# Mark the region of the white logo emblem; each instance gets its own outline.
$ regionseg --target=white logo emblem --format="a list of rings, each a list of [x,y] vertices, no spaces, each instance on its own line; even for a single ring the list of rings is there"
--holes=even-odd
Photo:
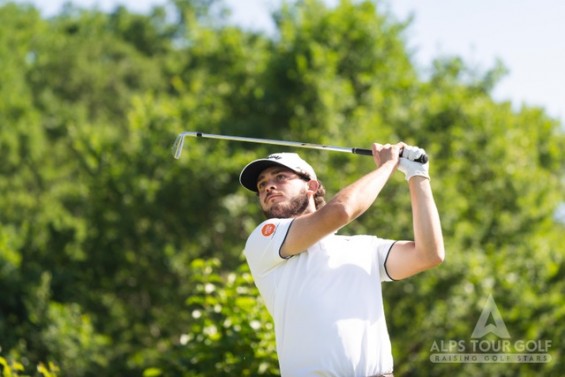
[[[493,333],[500,338],[509,339],[510,335],[500,313],[492,295],[490,294],[485,305],[478,321],[471,336],[473,338],[481,338],[489,333]]]

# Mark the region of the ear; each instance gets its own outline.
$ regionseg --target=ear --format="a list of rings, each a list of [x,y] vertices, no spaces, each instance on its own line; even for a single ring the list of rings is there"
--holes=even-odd
[[[320,186],[320,184],[318,181],[314,180],[309,180],[307,184],[308,184],[308,190],[315,194]]]

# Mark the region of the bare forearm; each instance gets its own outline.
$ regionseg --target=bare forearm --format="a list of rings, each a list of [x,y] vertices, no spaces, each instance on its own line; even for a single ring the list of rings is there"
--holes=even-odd
[[[350,222],[365,212],[374,202],[390,177],[395,170],[396,166],[393,162],[387,162],[375,170],[364,176],[350,185],[341,190],[327,205],[329,211],[333,207],[342,209],[345,214],[344,222]]]
[[[280,251],[282,256],[288,256],[300,253],[325,236],[345,226],[366,211],[374,201],[395,169],[395,164],[385,164],[341,190],[336,196],[320,209],[314,212],[296,218]]]
[[[434,200],[430,182],[428,179],[420,177],[413,177],[409,183],[413,216],[414,238],[416,248],[422,257],[432,263],[441,263],[445,256],[443,238],[438,210]]]

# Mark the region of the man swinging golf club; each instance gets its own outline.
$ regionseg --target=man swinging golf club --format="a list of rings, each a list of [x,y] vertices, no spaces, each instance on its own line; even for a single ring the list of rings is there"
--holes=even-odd
[[[274,321],[280,370],[283,377],[323,376],[348,377],[391,376],[393,371],[393,361],[390,341],[384,316],[381,282],[403,279],[438,265],[444,260],[444,247],[440,221],[429,181],[429,163],[414,162],[425,152],[419,148],[399,143],[392,145],[372,144],[372,151],[376,168],[344,188],[326,203],[324,197],[325,191],[313,168],[295,153],[279,153],[249,163],[241,172],[240,183],[246,188],[257,193],[260,206],[267,218],[250,234],[245,247],[245,255],[256,284]],[[335,233],[367,211],[396,169],[404,173],[408,182],[411,199],[414,233],[414,241],[385,239],[372,235],[340,236]]]

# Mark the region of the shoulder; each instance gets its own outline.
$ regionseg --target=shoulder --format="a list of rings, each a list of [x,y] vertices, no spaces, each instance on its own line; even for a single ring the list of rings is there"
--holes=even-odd
[[[285,260],[280,255],[280,249],[287,236],[289,228],[292,223],[293,219],[269,219],[258,225],[248,238],[244,250],[244,254],[251,268],[252,273],[256,276],[262,272],[266,271]]]
[[[278,232],[284,231],[284,228],[288,228],[294,219],[291,218],[287,219],[283,219],[273,218],[264,221],[257,226],[252,232],[249,237],[249,239],[259,236],[260,237],[270,238],[274,236]]]
[[[246,250],[260,249],[264,249],[273,244],[282,244],[294,219],[291,218],[287,219],[277,219],[275,218],[266,220],[259,224],[252,232],[248,238],[246,244]]]

